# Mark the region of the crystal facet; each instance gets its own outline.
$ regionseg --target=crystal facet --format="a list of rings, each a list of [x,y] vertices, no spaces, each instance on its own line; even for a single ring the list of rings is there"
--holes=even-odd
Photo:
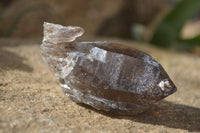
[[[104,42],[77,42],[76,38],[82,35],[84,31],[81,27],[71,26],[65,27],[60,25],[44,22],[44,38],[41,46],[43,59],[45,63],[58,79],[63,90],[63,91],[69,98],[78,103],[82,103],[87,104],[99,110],[103,110],[125,115],[134,115],[145,111],[155,102],[160,100],[176,91],[176,87],[160,64],[149,55],[145,53],[127,46],[114,43]]]

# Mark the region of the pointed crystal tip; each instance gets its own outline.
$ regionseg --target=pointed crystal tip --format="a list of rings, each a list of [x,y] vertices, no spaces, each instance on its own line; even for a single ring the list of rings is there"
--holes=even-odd
[[[78,37],[82,36],[84,32],[84,29],[80,27],[76,26],[67,26],[67,27],[60,25],[46,22],[45,21],[43,25],[44,29],[44,37],[43,41],[53,42],[54,43],[71,42],[73,41]]]

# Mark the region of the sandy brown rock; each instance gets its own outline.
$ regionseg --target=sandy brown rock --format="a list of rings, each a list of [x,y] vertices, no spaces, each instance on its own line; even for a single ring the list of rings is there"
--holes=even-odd
[[[137,45],[133,42],[122,41],[123,44],[130,45],[151,54],[156,59],[162,64],[166,71],[167,71],[179,90],[173,95],[169,97],[164,101],[157,104],[149,111],[138,116],[132,117],[113,116],[112,114],[105,114],[84,106],[80,106],[73,102],[64,95],[56,79],[45,66],[42,61],[39,45],[41,41],[33,41],[14,39],[0,39],[0,115],[0,132],[81,132],[158,132],[200,132],[200,87],[200,76],[199,72],[200,64],[200,58],[195,56],[183,53],[166,52],[162,50],[151,48],[145,45]]]

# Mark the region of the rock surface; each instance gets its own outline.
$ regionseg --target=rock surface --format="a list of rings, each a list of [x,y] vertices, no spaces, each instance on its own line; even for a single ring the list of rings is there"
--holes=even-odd
[[[78,103],[84,103],[93,107],[99,110],[103,110],[125,115],[134,115],[145,111],[154,103],[168,96],[176,91],[176,87],[160,64],[149,55],[133,48],[120,44],[99,41],[95,42],[77,42],[76,38],[80,36],[85,32],[81,27],[69,26],[67,27],[56,24],[48,23],[44,23],[44,38],[41,46],[43,58],[45,63],[58,79],[63,90],[63,91],[69,98]]]
[[[156,133],[165,132],[174,133],[200,132],[200,81],[200,75],[199,71],[200,65],[200,58],[186,53],[176,53],[168,51],[159,50],[142,44],[138,45],[131,41],[118,40],[118,42],[134,47],[152,55],[155,59],[159,61],[172,79],[176,84],[178,91],[174,94],[161,101],[150,110],[138,116],[121,116],[105,115],[104,113],[95,111],[90,108],[86,108],[83,106],[79,106],[66,97],[62,91],[55,77],[45,66],[41,58],[41,51],[39,46],[41,41],[17,39],[12,39],[0,39],[0,115],[0,132],[4,133],[11,132],[19,133],[26,132],[91,132],[105,132],[109,133],[116,132],[134,132],[138,133],[147,132],[152,132]],[[87,40],[101,40],[100,38],[93,38]],[[109,40],[108,38],[104,38],[103,40]]]

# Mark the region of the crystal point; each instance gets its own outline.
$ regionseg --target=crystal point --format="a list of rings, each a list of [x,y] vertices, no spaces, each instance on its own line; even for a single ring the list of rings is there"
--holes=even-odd
[[[69,26],[67,27],[55,24],[48,23],[44,23],[44,38],[41,46],[42,52],[42,57],[45,63],[58,79],[63,90],[66,95],[75,102],[87,104],[97,109],[101,110],[110,111],[118,114],[127,115],[134,115],[146,111],[153,103],[162,99],[176,91],[176,87],[160,64],[149,55],[145,53],[127,46],[114,43],[104,42],[79,42],[75,41],[77,37],[81,36],[84,32],[83,28],[75,26]]]

